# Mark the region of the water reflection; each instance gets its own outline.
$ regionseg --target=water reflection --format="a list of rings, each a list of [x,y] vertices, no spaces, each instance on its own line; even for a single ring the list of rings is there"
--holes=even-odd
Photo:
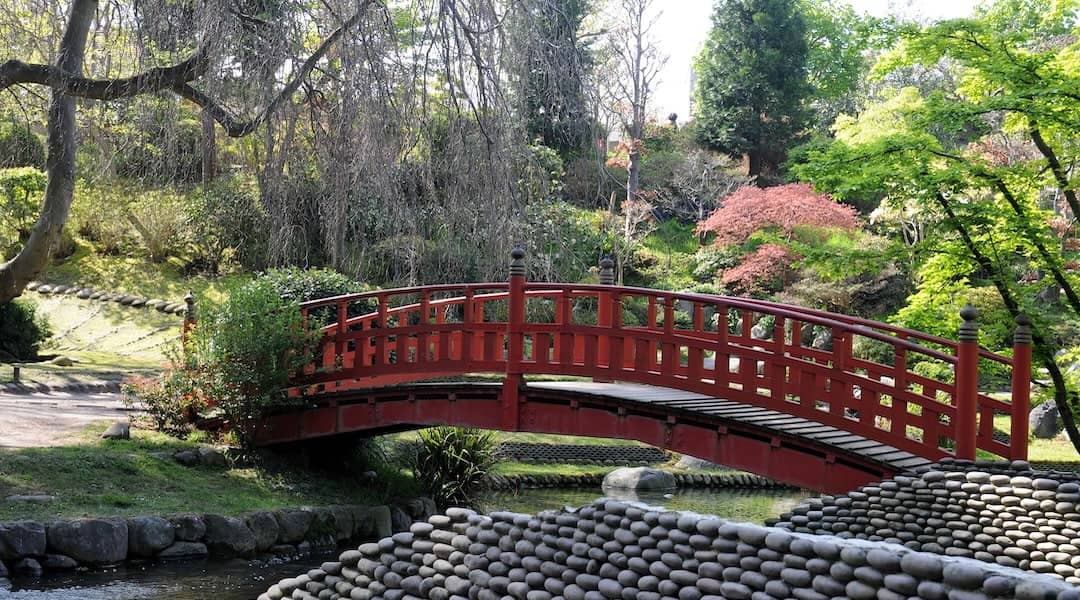
[[[148,599],[187,600],[251,600],[282,578],[295,576],[336,557],[338,552],[310,556],[294,562],[271,564],[238,560],[221,562],[199,561],[188,561],[159,564],[132,565],[104,571],[50,575],[46,578],[38,580],[16,579],[11,591],[0,590],[0,600],[137,600]]]

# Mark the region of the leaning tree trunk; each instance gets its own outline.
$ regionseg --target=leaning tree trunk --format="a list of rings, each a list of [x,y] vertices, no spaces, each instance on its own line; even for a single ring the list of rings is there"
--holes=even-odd
[[[65,93],[67,76],[81,76],[86,42],[90,25],[96,11],[97,0],[73,0],[68,23],[59,48],[57,64],[59,72],[49,83],[52,90],[48,126],[48,155],[46,165],[48,180],[41,214],[24,247],[13,259],[0,265],[0,304],[4,304],[19,296],[30,281],[47,266],[53,249],[59,240],[72,203],[75,180],[75,156],[76,102],[74,97]]]

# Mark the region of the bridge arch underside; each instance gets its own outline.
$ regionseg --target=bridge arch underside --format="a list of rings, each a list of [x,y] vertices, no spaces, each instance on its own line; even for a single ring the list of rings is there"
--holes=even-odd
[[[791,416],[762,414],[757,408],[705,411],[710,400],[715,404],[727,402],[669,389],[646,386],[576,382],[531,382],[522,384],[515,395],[517,401],[507,401],[502,383],[413,383],[380,388],[350,390],[317,396],[308,407],[276,413],[263,420],[256,437],[263,446],[350,434],[374,434],[440,425],[454,425],[496,430],[573,435],[636,440],[823,493],[839,493],[891,477],[901,471],[930,461],[805,419],[801,427]],[[749,414],[756,415],[756,423],[745,420]]]

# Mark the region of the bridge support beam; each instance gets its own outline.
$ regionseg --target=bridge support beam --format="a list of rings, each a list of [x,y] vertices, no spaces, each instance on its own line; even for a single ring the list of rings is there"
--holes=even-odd
[[[502,430],[507,431],[518,431],[520,427],[520,398],[519,389],[522,384],[522,367],[521,363],[524,358],[524,338],[523,329],[526,315],[525,280],[525,250],[516,246],[512,251],[509,272],[506,375],[504,380],[500,397]]]
[[[976,456],[978,407],[978,369],[979,355],[977,311],[970,303],[963,307],[960,314],[963,321],[959,331],[957,351],[957,362],[955,374],[956,388],[956,458],[970,460],[974,460]]]
[[[1010,434],[1010,447],[1013,451],[1011,460],[1028,460],[1028,448],[1030,400],[1031,379],[1032,341],[1031,319],[1024,312],[1016,315],[1017,326],[1014,335],[1014,343],[1011,393],[1012,399],[1012,414]]]

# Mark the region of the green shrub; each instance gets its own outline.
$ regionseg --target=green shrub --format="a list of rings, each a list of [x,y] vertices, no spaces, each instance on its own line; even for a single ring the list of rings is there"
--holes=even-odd
[[[27,238],[35,223],[41,207],[42,198],[46,185],[46,175],[37,169],[30,167],[0,169],[0,240],[8,236],[12,238],[5,240],[5,245]]]
[[[196,386],[196,380],[181,368],[168,368],[158,377],[138,377],[127,380],[122,387],[125,403],[130,407],[140,402],[157,430],[182,439],[193,433],[193,425],[196,414],[206,408],[206,398],[199,394]]]
[[[298,304],[308,301],[368,291],[372,288],[331,269],[323,268],[302,269],[294,267],[271,269],[259,277],[272,287],[283,300]],[[373,300],[351,303],[347,310],[347,316],[353,317],[372,312],[377,309],[377,303]],[[312,311],[308,316],[314,320],[337,321],[336,308],[330,306]]]
[[[259,205],[256,194],[244,188],[237,180],[221,179],[208,186],[199,188],[188,195],[185,201],[187,225],[193,237],[193,255],[191,263],[194,269],[216,274],[224,262],[231,259],[245,268],[255,270],[264,268],[269,238],[267,216]]]
[[[174,254],[182,249],[185,235],[184,201],[179,195],[167,190],[148,190],[140,195],[139,199],[131,204],[126,213],[126,217],[137,233],[152,262],[163,262],[170,254]]]
[[[489,470],[495,463],[495,440],[492,433],[472,429],[452,427],[438,427],[419,431],[420,443],[410,465],[417,481],[440,507],[467,502],[476,488],[486,477]]]
[[[73,229],[80,237],[94,243],[96,250],[104,254],[118,255],[134,245],[137,235],[126,215],[134,193],[128,188],[111,184],[89,185],[80,180],[76,185],[70,221]]]
[[[317,336],[303,327],[297,303],[282,298],[270,280],[261,277],[232,290],[227,301],[205,312],[193,331],[182,355],[173,357],[177,366],[161,378],[161,391],[150,389],[139,394],[155,410],[167,415],[161,421],[167,429],[175,429],[172,422],[177,414],[189,413],[211,404],[218,410],[242,447],[249,449],[253,441],[253,423],[271,409],[287,405],[289,401],[283,391],[291,373],[310,363]]]
[[[38,136],[31,131],[28,124],[21,124],[13,122],[0,123],[0,169],[23,167],[43,168],[45,164],[45,150],[44,145]]]
[[[39,347],[52,333],[48,323],[43,317],[37,314],[35,305],[27,300],[17,299],[5,304],[0,304],[0,360],[16,360],[20,361],[36,359]]]

